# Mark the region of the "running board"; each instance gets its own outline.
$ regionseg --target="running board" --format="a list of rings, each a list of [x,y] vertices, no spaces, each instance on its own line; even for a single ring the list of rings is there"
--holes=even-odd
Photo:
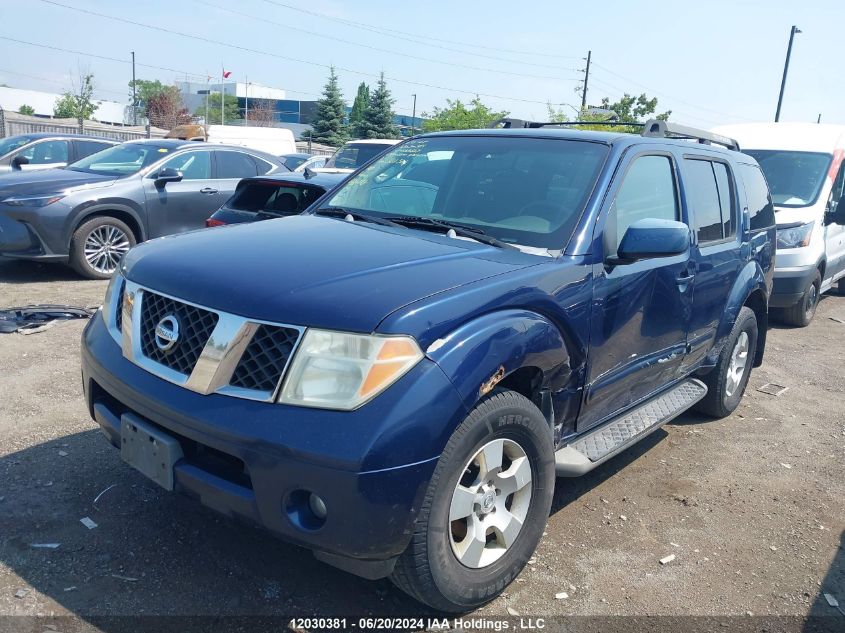
[[[576,477],[584,474],[643,438],[694,405],[706,395],[707,387],[698,379],[689,379],[616,418],[561,448],[555,453],[556,475],[560,477]]]

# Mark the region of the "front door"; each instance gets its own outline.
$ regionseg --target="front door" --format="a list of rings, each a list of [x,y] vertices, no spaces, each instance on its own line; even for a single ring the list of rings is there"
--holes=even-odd
[[[595,265],[589,354],[584,401],[576,427],[582,431],[603,421],[676,379],[685,353],[692,301],[694,272],[690,269],[690,253],[680,255],[642,260],[635,263],[609,266],[602,262]],[[605,258],[615,256],[627,227],[640,219],[651,218],[688,221],[682,212],[678,192],[677,168],[674,156],[659,152],[646,152],[626,158],[616,177],[603,213],[605,222],[600,223]]]
[[[212,151],[207,149],[198,149],[178,153],[161,165],[144,179],[145,196],[150,237],[157,237],[202,228],[206,219],[221,206],[217,181],[212,178]],[[183,179],[178,182],[169,182],[160,187],[155,184],[155,176],[162,168],[172,168],[182,173]]]
[[[825,246],[827,267],[825,277],[833,280],[845,270],[845,226],[834,223],[828,223],[825,227]],[[843,160],[843,153],[841,150],[836,152],[832,167],[835,174],[834,182],[826,209],[832,209],[839,203],[845,190],[845,160]]]

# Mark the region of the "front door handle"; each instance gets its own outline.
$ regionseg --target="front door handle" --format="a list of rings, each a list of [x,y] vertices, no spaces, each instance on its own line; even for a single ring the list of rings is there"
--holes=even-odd
[[[676,277],[676,281],[677,285],[682,286],[680,285],[685,285],[694,280],[695,274],[688,274],[690,275]]]
[[[218,192],[218,190],[210,187],[206,187],[202,189],[201,188],[200,193],[207,194],[214,194]]]

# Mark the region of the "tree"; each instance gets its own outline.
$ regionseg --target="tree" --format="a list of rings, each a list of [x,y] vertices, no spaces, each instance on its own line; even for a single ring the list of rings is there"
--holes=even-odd
[[[237,97],[229,94],[222,95],[219,91],[208,95],[208,116],[205,124],[219,124],[234,121],[242,118]],[[195,109],[194,115],[198,117],[205,117],[206,111],[205,102]],[[221,115],[221,99],[222,98],[223,112]]]
[[[190,123],[192,118],[182,100],[180,92],[174,87],[168,87],[169,89],[149,97],[145,104],[145,114],[151,125],[160,128],[170,130],[179,125]]]
[[[382,72],[376,88],[371,94],[368,104],[364,111],[363,118],[360,124],[360,138],[397,138],[399,134],[398,129],[394,123],[394,114],[392,107],[394,102],[388,89]]]
[[[348,128],[345,122],[346,114],[346,106],[338,84],[338,78],[333,67],[331,67],[329,79],[324,88],[321,99],[317,102],[316,110],[311,129],[313,134],[312,141],[333,146],[340,146],[348,140],[349,136]]]
[[[599,107],[576,112],[578,121],[590,122],[590,124],[573,126],[573,129],[606,131],[611,130],[617,132],[639,134],[643,129],[639,126],[613,125],[615,126],[602,125],[602,122],[612,121],[623,123],[641,123],[655,113],[658,102],[657,98],[650,99],[644,94],[633,96],[625,93],[618,101],[611,103],[608,97],[603,98]],[[548,106],[549,122],[565,122],[569,120],[564,110],[555,108],[549,102]],[[671,110],[653,116],[661,120],[668,120]]]
[[[434,107],[432,113],[422,113],[423,118],[428,119],[423,121],[423,131],[428,132],[448,130],[478,129],[483,128],[500,119],[507,116],[508,112],[497,112],[485,105],[477,97],[469,103],[470,108],[459,100],[454,101],[447,99],[447,107],[443,108]]]
[[[275,119],[275,110],[273,101],[266,99],[258,99],[250,102],[248,111],[246,115],[248,124],[258,127],[271,127]]]
[[[370,91],[369,87],[365,82],[361,82],[358,87],[357,93],[349,116],[349,126],[353,136],[360,136],[360,126],[363,119],[364,112],[370,99]]]
[[[91,118],[100,105],[93,100],[93,75],[89,73],[80,76],[79,86],[74,92],[68,91],[58,98],[54,106],[54,116],[58,118],[71,118],[87,120]]]
[[[29,116],[35,115],[35,109],[31,106],[26,104],[22,104],[19,109],[17,113],[25,115],[31,115]]]

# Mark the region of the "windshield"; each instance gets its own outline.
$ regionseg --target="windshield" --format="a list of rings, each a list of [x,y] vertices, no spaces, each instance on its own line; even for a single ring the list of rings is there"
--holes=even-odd
[[[554,250],[564,249],[591,193],[608,151],[607,145],[592,142],[519,137],[465,136],[446,136],[411,140],[391,150],[348,181],[323,205],[347,208],[382,217],[417,216],[453,222],[481,231],[504,242]]]
[[[288,168],[292,171],[294,170],[308,160],[308,157],[290,156],[283,156],[280,161]]]
[[[773,203],[778,206],[787,207],[801,207],[815,204],[825,180],[832,158],[830,154],[795,151],[769,150],[743,150],[743,152],[755,158],[760,165],[768,183]]]
[[[3,156],[17,149],[30,142],[32,139],[26,136],[14,136],[0,140],[0,156]]]
[[[334,154],[325,164],[326,168],[356,169],[375,157],[393,146],[384,144],[364,143],[347,143]]]
[[[170,152],[169,148],[149,143],[123,143],[109,148],[86,157],[70,165],[66,169],[95,174],[120,177],[134,174],[142,169],[163,158]]]

